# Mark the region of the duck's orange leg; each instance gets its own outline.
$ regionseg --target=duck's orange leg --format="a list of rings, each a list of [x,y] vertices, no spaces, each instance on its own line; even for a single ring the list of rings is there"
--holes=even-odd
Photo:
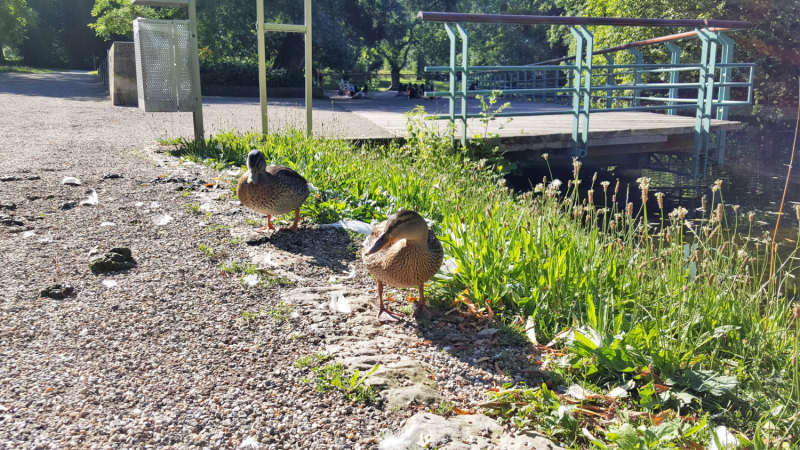
[[[379,281],[377,283],[377,287],[379,299],[379,310],[377,316],[377,318],[380,324],[382,317],[384,313],[388,315],[388,320],[396,321],[401,317],[399,314],[392,312],[385,308],[383,300],[383,283]]]
[[[421,319],[427,319],[431,317],[431,313],[425,302],[424,295],[424,284],[420,284],[418,287],[419,295],[418,303],[416,308],[412,316],[413,317]]]
[[[271,215],[267,215],[268,225],[269,226],[256,230],[256,232],[261,233],[265,233],[269,231],[274,231],[276,230],[275,226],[271,223]]]

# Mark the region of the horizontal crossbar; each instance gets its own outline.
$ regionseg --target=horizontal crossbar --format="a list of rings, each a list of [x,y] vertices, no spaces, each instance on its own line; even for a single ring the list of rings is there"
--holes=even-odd
[[[430,12],[420,11],[417,16],[425,21],[452,22],[492,23],[507,24],[518,24],[573,25],[589,26],[594,25],[625,26],[656,27],[687,27],[698,28],[721,27],[733,29],[746,28],[751,26],[750,22],[724,20],[692,19],[664,19],[630,18],[588,17],[553,16],[519,15],[482,14],[436,12]]]

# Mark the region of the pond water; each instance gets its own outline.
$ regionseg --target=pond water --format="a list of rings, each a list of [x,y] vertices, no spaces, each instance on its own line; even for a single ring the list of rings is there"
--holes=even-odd
[[[659,221],[658,206],[654,195],[657,191],[665,193],[664,206],[667,213],[680,206],[689,210],[689,219],[696,219],[702,216],[702,196],[710,203],[712,195],[711,187],[716,180],[722,180],[721,189],[729,222],[733,217],[733,205],[739,205],[738,211],[740,230],[747,231],[748,213],[754,211],[753,234],[759,236],[765,231],[774,231],[791,156],[796,120],[796,110],[772,111],[769,121],[761,120],[752,113],[733,116],[731,120],[739,120],[746,123],[745,129],[728,133],[728,147],[723,167],[710,167],[705,178],[699,180],[671,173],[651,170],[642,170],[641,176],[651,178],[648,207],[650,222]],[[611,181],[610,192],[620,180],[620,194],[618,198],[618,207],[624,210],[626,189],[629,189],[629,197],[637,211],[641,206],[640,193],[636,180],[637,176],[626,175],[629,171],[622,167],[612,169],[604,168],[581,167],[581,196],[585,197],[594,173],[598,172],[598,178],[595,182],[595,204],[602,204],[602,189],[599,183],[603,181]],[[798,235],[798,221],[793,206],[800,203],[800,155],[799,153],[788,186],[780,227],[780,238],[795,239]],[[528,168],[519,176],[509,177],[509,185],[516,189],[525,190],[542,181],[543,176],[550,176],[546,168]],[[571,170],[554,170],[553,176],[564,181],[572,178]]]

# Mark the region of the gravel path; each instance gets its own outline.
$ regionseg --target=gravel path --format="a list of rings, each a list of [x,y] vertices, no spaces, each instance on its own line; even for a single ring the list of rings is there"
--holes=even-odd
[[[191,135],[191,117],[184,114],[145,114],[136,109],[111,107],[96,77],[78,73],[0,76],[0,222],[0,449],[199,448],[239,448],[246,439],[256,439],[262,448],[376,448],[382,434],[400,428],[411,415],[426,410],[420,402],[446,400],[476,413],[486,387],[513,379],[498,369],[531,376],[525,345],[503,345],[491,331],[476,335],[485,325],[460,323],[462,318],[434,321],[421,329],[408,320],[383,327],[375,326],[370,278],[355,257],[353,238],[340,229],[304,225],[299,232],[257,240],[255,215],[231,200],[229,185],[204,169],[152,151],[156,138]],[[318,393],[308,380],[311,370],[293,366],[299,357],[324,351],[334,352],[352,368],[383,364],[374,382],[384,401],[363,407],[336,392]],[[205,111],[209,132],[245,127],[252,116],[257,119],[257,104],[236,104],[226,99],[209,104]],[[136,267],[97,276],[87,268],[92,256],[120,246],[131,248]],[[350,127],[381,132],[349,113],[318,112],[320,123],[335,131]],[[498,432],[484,431],[454,443],[443,437],[442,448],[501,448]],[[233,262],[269,268],[256,286],[219,268]],[[75,293],[61,300],[40,297],[40,290],[56,283],[73,285]],[[340,315],[325,308],[332,295],[347,298],[355,312]],[[286,124],[303,109],[275,104],[269,113]],[[81,186],[62,185],[64,177],[78,177]],[[95,193],[97,205],[82,205]],[[470,342],[484,345],[463,353]]]

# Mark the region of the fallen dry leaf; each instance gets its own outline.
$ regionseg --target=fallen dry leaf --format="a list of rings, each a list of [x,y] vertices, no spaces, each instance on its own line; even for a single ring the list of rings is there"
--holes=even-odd
[[[460,409],[461,408],[454,407],[452,408],[453,412],[454,412],[459,415],[471,415],[475,413],[469,411]]]

